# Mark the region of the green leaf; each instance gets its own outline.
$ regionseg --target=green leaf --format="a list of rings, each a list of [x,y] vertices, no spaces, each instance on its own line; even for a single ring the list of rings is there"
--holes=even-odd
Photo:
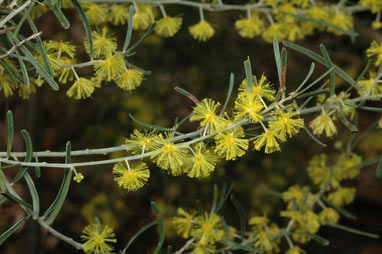
[[[161,131],[170,131],[174,130],[172,128],[168,128],[162,127],[155,125],[147,123],[144,122],[137,119],[133,116],[130,113],[129,116],[132,120],[141,125],[149,128],[154,129]]]
[[[335,67],[336,66],[332,66],[331,68],[320,76],[306,87],[299,92],[298,95],[300,95],[320,81],[332,71]]]
[[[252,247],[251,245],[245,245],[228,240],[221,240],[220,242],[228,245],[238,249],[253,253],[257,253],[264,252],[261,249]]]
[[[358,132],[358,128],[350,122],[347,119],[342,113],[342,112],[338,110],[337,113],[337,115],[340,120],[345,126],[346,127],[352,132]]]
[[[218,187],[215,183],[214,185],[213,200],[212,205],[211,212],[214,213],[216,208],[218,196]]]
[[[16,37],[18,34],[22,26],[27,18],[28,17],[30,16],[30,12],[31,12],[35,5],[35,2],[32,2],[29,6],[28,8],[23,14],[19,22],[17,22],[17,26],[15,30],[14,31],[13,35]]]
[[[39,166],[35,166],[35,171],[36,177],[40,177],[41,175],[41,170]],[[35,157],[35,162],[38,162],[38,157]]]
[[[167,254],[170,254],[172,251],[172,247],[173,246],[169,245],[168,246]]]
[[[323,143],[319,140],[310,132],[306,126],[304,126],[304,129],[311,138],[317,143],[322,146],[326,147],[327,145]]]
[[[299,96],[298,98],[311,97],[317,96],[324,93],[325,97],[322,103],[324,103],[328,98],[329,96],[330,98],[330,92],[328,90],[324,89],[320,89],[322,88],[309,92],[305,93]]]
[[[46,0],[47,5],[48,5],[51,10],[55,15],[64,29],[68,29],[70,27],[70,23],[69,22],[65,16],[61,9],[61,4],[59,5],[58,6],[59,0]]]
[[[358,81],[360,81],[369,69],[371,65],[371,59],[369,59],[366,65],[360,74],[354,82],[345,92],[345,93],[349,93],[352,88],[354,88],[361,93],[363,93],[363,89],[357,85]]]
[[[218,213],[223,206],[226,201],[228,198],[231,192],[234,185],[234,183],[231,184],[228,190],[227,191],[227,187],[226,183],[223,183],[223,187],[221,191],[220,198],[216,209],[216,213]]]
[[[32,216],[34,220],[38,218],[40,206],[38,193],[37,191],[34,183],[28,172],[27,171],[24,175],[25,180],[27,184],[32,197],[33,211],[33,212]]]
[[[382,112],[382,107],[374,107],[362,106],[358,106],[357,109],[366,110],[364,111],[378,112]]]
[[[378,164],[376,171],[376,176],[377,178],[381,178],[382,176],[382,157],[381,157]]]
[[[354,219],[357,217],[351,213],[343,208],[340,207],[336,205],[330,201],[324,196],[323,196],[320,198],[326,202],[326,203],[332,207],[337,211],[344,216],[349,219]]]
[[[324,246],[325,246],[329,245],[330,241],[328,240],[327,239],[315,234],[307,233],[293,232],[293,234],[306,236],[311,238],[315,241],[319,243]]]
[[[228,226],[225,220],[222,216],[219,216],[220,219],[223,225],[223,230],[226,236],[226,239],[229,240],[230,238],[230,236]]]
[[[152,23],[146,32],[138,41],[125,52],[130,53],[142,43],[146,38],[148,36],[151,34],[156,24],[156,22],[155,22],[153,23]]]
[[[11,194],[10,192],[6,191],[1,193],[4,197],[5,197],[10,200],[27,208],[33,209],[32,208],[34,207],[28,203]]]
[[[252,91],[252,82],[253,84],[252,72],[251,65],[249,57],[248,57],[246,61],[244,61],[244,65],[245,69],[247,84],[247,89],[250,94]]]
[[[128,23],[126,36],[125,41],[123,47],[123,51],[121,52],[125,53],[130,43],[132,35],[133,19],[134,10],[134,6],[132,5],[130,5],[129,10],[129,18]]]
[[[234,83],[234,75],[235,74],[231,73],[230,74],[229,88],[228,90],[226,99],[222,109],[220,113],[220,116],[223,116],[226,108],[228,104],[231,97],[232,92]]]
[[[23,85],[27,86],[28,87],[30,86],[30,82],[28,73],[25,65],[23,60],[21,58],[20,54],[16,51],[15,53],[21,70],[24,82]]]
[[[21,133],[24,139],[25,144],[26,148],[26,153],[25,157],[24,162],[31,162],[32,159],[33,149],[32,141],[29,134],[26,130],[22,130]],[[13,180],[12,183],[15,183],[21,179],[27,171],[28,167],[24,166],[21,166],[19,171],[18,173]]]
[[[192,101],[196,104],[200,103],[199,102],[199,100],[191,93],[179,87],[175,87],[174,90],[190,99]]]
[[[304,86],[307,81],[311,76],[314,70],[315,66],[315,65],[312,61],[311,66],[309,72],[302,83],[299,86],[296,90],[297,93],[303,86]]]
[[[20,49],[27,58],[28,60],[41,75],[47,82],[51,87],[52,89],[56,91],[59,90],[59,86],[58,85],[55,81],[52,75],[51,75],[38,63],[34,57],[24,45],[23,45],[19,47],[21,48]],[[18,42],[21,42],[17,39],[14,39]]]
[[[93,60],[93,42],[91,29],[88,21],[84,11],[81,6],[77,0],[72,0],[72,2],[80,17],[82,23],[88,40],[89,50],[90,59]]]
[[[299,52],[308,56],[318,62],[328,67],[328,68],[330,67],[326,65],[325,58],[317,54],[310,50],[288,41],[283,41],[283,43],[285,46],[295,50]],[[342,78],[347,82],[352,85],[354,84],[354,80],[344,71],[342,69],[335,65],[333,65],[335,68],[335,72]]]
[[[129,241],[126,245],[122,252],[123,253],[127,252],[126,251],[137,237],[148,229],[154,225],[158,224],[157,223],[157,221],[154,221],[150,223],[141,228],[140,230],[131,237]]]
[[[262,188],[260,189],[259,190],[259,191],[265,194],[272,195],[279,198],[283,198],[283,194],[280,192],[275,191]]]
[[[342,225],[338,224],[328,223],[327,225],[332,227],[340,229],[345,231],[350,232],[355,234],[364,236],[376,239],[380,238],[380,236],[376,234],[370,233],[363,231],[355,229]]]
[[[164,242],[165,233],[164,228],[164,221],[161,214],[159,209],[155,202],[153,201],[151,201],[151,205],[154,211],[158,218],[160,230],[160,234],[156,249],[155,248],[154,254],[160,253],[160,251]]]
[[[51,205],[45,212],[43,217],[45,217],[49,215],[50,214],[49,218],[47,218],[46,222],[48,225],[52,224],[59,213],[66,199],[69,189],[71,181],[73,171],[69,168],[66,168],[64,174],[62,182],[59,190],[55,199]],[[65,163],[70,165],[71,161],[71,143],[69,140],[66,145],[66,152]]]
[[[369,125],[369,127],[359,135],[351,145],[351,150],[353,150],[363,138],[367,136],[370,132],[374,130],[378,124],[378,120],[376,120],[376,121]]]
[[[0,235],[0,245],[2,245],[4,241],[8,238],[28,219],[28,217],[24,217],[15,224],[10,228],[6,231]]]
[[[38,36],[34,39],[36,40],[39,51],[40,56],[41,55],[45,68],[46,72],[52,77],[53,77],[53,71],[49,60],[44,46],[40,36]],[[32,19],[29,15],[27,18],[29,24],[31,28],[33,33],[37,33],[39,32]]]
[[[324,57],[326,64],[330,69],[333,65],[331,61],[330,57],[324,45],[322,44],[320,44],[320,48],[321,52]],[[333,95],[335,93],[336,79],[335,75],[335,71],[333,70],[330,74],[331,83],[330,94],[331,95]]]
[[[240,225],[240,234],[243,236],[246,230],[246,221],[247,223],[246,213],[244,208],[240,201],[232,194],[231,194],[230,198],[239,215]]]
[[[4,60],[0,59],[0,65],[6,70],[15,86],[18,87],[18,84],[19,82],[23,83],[24,81],[22,75],[19,74],[17,70],[6,62]]]
[[[6,116],[6,130],[7,148],[7,152],[8,156],[11,151],[13,142],[14,134],[14,121],[12,112],[9,110],[8,109]]]
[[[279,84],[281,84],[281,75],[282,63],[280,53],[279,44],[277,40],[273,40],[273,48],[274,54],[277,70],[279,80]]]

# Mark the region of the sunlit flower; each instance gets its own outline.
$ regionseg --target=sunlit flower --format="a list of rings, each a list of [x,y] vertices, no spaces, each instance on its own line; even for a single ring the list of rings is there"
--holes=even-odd
[[[221,157],[227,160],[235,160],[239,157],[243,156],[248,148],[248,140],[242,137],[246,136],[245,135],[242,127],[238,126],[231,130],[220,134],[215,136],[216,144],[215,152]]]
[[[304,127],[304,120],[300,118],[291,118],[294,116],[299,115],[299,112],[286,112],[282,110],[278,110],[275,117],[275,120],[270,122],[271,129],[272,129],[284,136],[288,135],[290,137],[298,133],[300,129]]]
[[[363,91],[362,92],[358,91],[359,94],[363,96],[372,95],[377,95],[382,93],[382,84],[375,80],[376,76],[376,73],[370,71],[369,74],[369,79],[364,79],[357,82],[359,83],[357,83],[359,86]],[[377,99],[369,99],[372,100],[377,101],[382,100],[379,98],[375,98]]]
[[[194,39],[204,42],[209,39],[213,36],[215,32],[213,28],[208,22],[204,21],[200,21],[200,22],[194,25],[189,27],[189,32]]]
[[[137,69],[129,68],[131,69],[126,70],[116,78],[116,84],[121,88],[125,90],[130,91],[134,89],[139,86],[142,82],[143,78],[143,72]]]
[[[12,80],[11,79],[7,74],[1,73],[0,75],[0,79],[1,89],[3,92],[5,97],[9,97],[9,96],[13,95],[15,88],[15,87]]]
[[[311,121],[309,125],[313,130],[313,134],[316,135],[321,135],[325,130],[325,135],[328,137],[332,137],[337,131],[335,124],[334,125],[333,121],[330,116],[328,116],[325,114],[321,114]]]
[[[241,19],[236,21],[235,23],[235,27],[243,38],[252,38],[255,36],[260,34],[264,26],[264,22],[263,21],[259,16],[258,14],[252,13],[251,18]]]
[[[360,0],[359,3],[359,4],[370,8],[370,11],[373,13],[377,13],[382,11],[382,2],[379,0]]]
[[[116,243],[115,235],[113,231],[109,226],[105,225],[93,224],[89,224],[91,225],[86,226],[82,232],[81,239],[85,241],[83,245],[85,254],[89,254],[110,253],[114,248],[109,244]]]
[[[186,211],[182,208],[178,208],[177,210],[177,214],[178,215],[173,218],[173,223],[178,235],[180,235],[184,238],[188,238],[190,236],[193,229],[195,212],[188,212]]]
[[[372,41],[370,46],[366,51],[367,58],[368,57],[377,56],[377,60],[375,61],[375,65],[379,66],[382,62],[382,43],[378,43],[377,41]]]
[[[124,58],[121,54],[117,53],[112,55],[106,56],[106,58],[105,59],[101,61],[96,63],[94,66],[94,68],[98,76],[99,75],[104,76],[107,81],[111,81],[112,79],[116,78],[123,73],[124,69],[125,61],[124,63]]]
[[[92,82],[88,79],[80,77],[76,82],[75,80],[75,82],[67,92],[67,96],[72,97],[73,97],[78,100],[79,99],[83,99],[91,96],[91,95],[94,91],[94,86]]]
[[[256,236],[255,244],[253,245],[257,248],[261,248],[261,249],[266,252],[270,252],[273,248],[272,243],[272,239],[270,234],[265,231],[260,231]]]
[[[336,9],[336,11],[330,14],[330,19],[327,21],[333,25],[340,28],[345,31],[348,31],[352,29],[353,27],[353,21],[351,13],[347,13]],[[331,27],[327,27],[327,30],[334,33],[336,35],[341,35],[344,33],[336,29]]]
[[[66,54],[71,58],[72,58],[75,56],[76,46],[72,45],[70,42],[60,41],[48,40],[50,41],[44,41],[44,46],[48,53],[53,52],[59,52],[59,53],[58,57],[62,57],[60,56],[65,53]]]
[[[187,157],[188,150],[184,147],[182,147],[171,142],[172,135],[169,133],[167,133],[165,138],[160,134],[157,142],[160,148],[156,149],[157,152],[152,155],[152,157],[157,165],[161,168],[169,171],[172,175],[177,176],[182,173],[182,167],[186,161]]]
[[[269,219],[267,217],[263,216],[255,216],[249,219],[249,225],[252,225],[255,229],[260,230],[261,230],[269,223]]]
[[[134,13],[133,18],[133,29],[136,30],[144,30],[148,28],[154,21],[154,17],[152,11],[150,7],[148,7],[141,10],[142,9],[140,9]]]
[[[114,180],[118,183],[119,187],[123,187],[129,191],[134,191],[144,186],[144,185],[148,180],[150,173],[146,164],[141,162],[136,163],[132,163],[131,166],[127,161],[126,163],[120,162],[113,167]]]
[[[248,116],[252,121],[257,122],[263,119],[263,117],[260,113],[260,112],[263,108],[264,107],[259,98],[259,97],[252,93],[244,92],[240,92],[242,93],[239,93],[238,97],[235,101],[235,113],[234,111],[235,119],[236,121],[241,119],[246,116]]]
[[[274,39],[275,40],[282,41],[285,37],[285,35],[283,31],[282,32],[282,28],[281,24],[275,23],[266,28],[264,32],[263,30],[262,36],[265,41],[269,43],[272,43]]]
[[[98,25],[106,21],[108,14],[108,9],[106,4],[86,3],[85,5],[84,3],[85,14],[90,24]]]
[[[278,140],[283,141],[285,141],[285,136],[282,135],[277,133],[273,130],[270,128],[268,128],[260,135],[254,138],[254,148],[259,151],[264,145],[265,147],[265,153],[271,153],[276,151],[280,151],[280,147],[278,141]]]
[[[36,92],[36,86],[33,84],[31,82],[28,88],[26,85],[20,84],[18,88],[18,93],[21,98],[25,99],[29,99],[32,94]],[[30,81],[32,81],[31,79]]]
[[[209,176],[210,174],[214,169],[216,164],[217,158],[217,157],[208,150],[206,148],[204,144],[202,143],[198,143],[192,147],[193,154],[189,162],[190,165],[188,167],[185,171],[189,177],[193,177],[202,178]]]
[[[129,151],[133,151],[133,153],[143,153],[147,151],[148,152],[156,149],[159,148],[157,142],[159,137],[156,133],[155,131],[150,131],[146,129],[142,132],[136,129],[134,129],[132,134],[130,135],[130,139],[125,139],[125,143],[127,146],[126,150]]]
[[[190,118],[190,121],[201,121],[200,124],[201,127],[206,127],[206,133],[208,134],[215,133],[221,131],[225,128],[227,121],[226,119],[217,115],[217,110],[220,105],[220,103],[219,102],[215,102],[211,99],[208,98],[204,99],[194,107],[193,114]]]
[[[115,36],[113,34],[109,33],[107,27],[103,27],[101,31],[94,31],[92,32],[93,42],[93,54],[95,58],[100,58],[98,57],[110,55],[113,51],[117,49],[117,45]],[[89,47],[88,42],[86,39],[84,42],[86,51],[89,53]]]
[[[123,25],[127,23],[128,23],[129,17],[129,8],[128,4],[123,4],[119,3],[121,4],[113,4],[111,5],[109,10],[108,21],[109,21],[114,25]]]
[[[182,24],[182,18],[178,17],[172,17],[166,16],[168,17],[164,17],[158,20],[154,29],[155,32],[159,35],[165,37],[171,37],[175,35],[179,30]]]
[[[253,76],[252,77],[252,89],[251,93],[258,97],[272,101],[275,99],[274,94],[275,96],[275,91],[271,86],[265,75],[262,75],[260,79],[258,79],[255,75]],[[248,84],[246,79],[244,79],[240,85],[239,87],[239,91],[244,92],[248,92]]]
[[[340,216],[337,211],[336,211],[332,208],[329,207],[324,209],[319,213],[318,217],[319,216],[320,223],[323,224],[331,223],[336,224],[338,221],[340,217]]]
[[[214,213],[209,213],[205,212],[204,215],[197,216],[195,219],[195,229],[193,235],[197,236],[198,242],[202,245],[214,244],[214,243],[223,239],[224,237],[223,225],[219,216]]]
[[[328,199],[333,203],[338,206],[345,206],[343,205],[348,204],[352,203],[355,197],[356,188],[341,188],[329,194]]]

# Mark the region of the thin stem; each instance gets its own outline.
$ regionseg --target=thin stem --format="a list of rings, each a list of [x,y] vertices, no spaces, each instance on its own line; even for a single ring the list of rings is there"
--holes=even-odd
[[[201,22],[205,22],[204,17],[204,12],[202,7],[199,8],[199,13]]]
[[[159,7],[163,17],[166,18],[167,16],[167,14],[163,5],[161,4],[158,5]]]
[[[12,10],[7,16],[0,21],[0,28],[1,28],[9,21],[14,17],[17,15],[29,6],[32,2],[33,1],[29,0],[26,2],[18,8],[16,10]]]

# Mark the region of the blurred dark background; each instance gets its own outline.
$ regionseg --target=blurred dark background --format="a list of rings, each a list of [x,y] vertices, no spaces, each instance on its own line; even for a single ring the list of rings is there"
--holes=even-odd
[[[259,37],[252,39],[242,39],[234,29],[234,22],[239,16],[238,12],[206,13],[207,20],[216,26],[216,35],[205,43],[198,43],[188,34],[187,27],[199,21],[198,12],[190,8],[172,7],[167,10],[169,14],[183,13],[183,23],[181,31],[173,38],[164,39],[152,33],[131,58],[131,62],[144,69],[153,71],[151,75],[145,77],[143,84],[132,92],[124,92],[115,85],[110,83],[95,91],[92,98],[79,101],[67,97],[65,93],[69,86],[63,84],[59,92],[54,92],[45,84],[27,101],[14,96],[0,99],[0,133],[5,133],[4,118],[6,110],[13,110],[16,129],[14,151],[25,151],[20,129],[26,129],[30,132],[35,150],[64,151],[66,142],[70,140],[74,150],[108,147],[123,144],[123,137],[129,137],[134,128],[141,128],[128,117],[129,112],[141,121],[172,128],[176,117],[182,118],[191,112],[193,103],[173,90],[177,86],[187,90],[200,98],[209,97],[224,103],[231,71],[235,76],[235,89],[245,76],[243,62],[249,56],[251,60],[253,73],[257,75],[265,74],[273,84],[278,84],[272,45],[265,42]],[[54,228],[78,241],[84,226],[94,221],[94,216],[100,217],[102,222],[114,227],[118,240],[115,249],[122,249],[130,237],[143,226],[155,218],[149,205],[151,200],[156,201],[166,220],[166,244],[172,244],[176,249],[185,243],[176,237],[170,218],[175,214],[177,207],[195,207],[195,200],[199,200],[208,211],[211,205],[214,184],[218,185],[235,183],[233,192],[243,204],[248,216],[266,214],[283,225],[277,212],[284,207],[281,200],[259,192],[259,187],[282,192],[293,184],[312,185],[305,171],[309,158],[318,153],[337,153],[333,146],[336,140],[346,140],[350,132],[341,126],[333,139],[321,138],[329,147],[324,148],[315,143],[303,131],[297,136],[282,145],[282,152],[266,155],[262,152],[249,150],[246,156],[234,162],[220,162],[211,176],[203,180],[191,179],[186,176],[173,177],[150,163],[151,175],[148,185],[136,192],[127,193],[116,185],[111,174],[112,165],[78,168],[86,177],[80,185],[72,181],[70,191],[62,211],[53,224]],[[296,43],[318,52],[319,43],[325,44],[333,61],[347,71],[352,77],[356,77],[366,63],[364,52],[373,39],[381,38],[381,33],[371,29],[372,16],[369,12],[355,15],[355,30],[360,34],[353,44],[347,36],[337,37],[324,31]],[[357,188],[356,201],[346,208],[358,217],[355,221],[341,219],[340,223],[358,229],[382,235],[382,213],[381,182],[375,178],[375,167],[364,168],[358,178],[345,184]],[[77,253],[74,248],[50,235],[30,220],[0,247],[0,253],[8,254],[23,253]],[[330,245],[325,247],[314,242],[301,246],[309,253],[322,253],[373,254],[382,253],[382,245],[379,240],[371,239],[335,229],[322,227],[319,234],[330,240]],[[54,16],[49,13],[37,21],[44,39],[69,40],[81,47],[84,37],[82,26],[75,12],[68,10],[67,15],[72,19],[72,27],[67,31],[61,29]],[[40,178],[34,178],[40,194],[42,210],[46,209],[54,199],[61,183],[63,173],[61,169],[43,168]],[[289,92],[303,80],[308,72],[311,60],[299,53],[288,50],[287,88]],[[16,204],[7,201],[0,208],[0,232],[4,231],[16,222],[24,214]],[[153,228],[137,239],[131,247],[130,253],[151,253],[157,241],[157,232]],[[381,132],[356,151],[366,157],[382,152]],[[233,205],[228,201],[223,209],[228,224],[238,227],[240,223]],[[360,131],[364,131],[377,115],[364,113],[360,118]],[[21,181],[14,186],[22,197],[29,200],[27,185]],[[119,26],[111,28],[119,37],[119,45],[122,47],[126,26]],[[105,158],[95,156],[83,158],[72,157],[77,162],[90,158],[95,160]],[[318,64],[314,76],[320,75],[326,70]],[[3,134],[0,138],[1,151],[7,150]],[[185,125],[181,131],[193,131],[196,125]],[[132,41],[136,41],[144,33],[134,32]],[[14,176],[18,171],[6,170],[7,176]],[[305,122],[309,122],[312,118],[306,115]],[[124,153],[115,153],[111,157],[119,156]]]

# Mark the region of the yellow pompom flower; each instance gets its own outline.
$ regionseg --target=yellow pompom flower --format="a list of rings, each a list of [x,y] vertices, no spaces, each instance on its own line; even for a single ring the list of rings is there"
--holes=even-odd
[[[304,120],[300,118],[293,119],[292,117],[300,114],[298,113],[300,112],[286,112],[282,110],[278,110],[274,119],[274,120],[269,123],[272,129],[284,136],[288,135],[290,137],[297,134],[298,133],[300,129],[304,127]]]
[[[313,134],[316,135],[321,135],[325,130],[325,135],[328,137],[332,137],[336,132],[337,131],[336,127],[331,118],[331,117],[324,114],[321,114],[311,121],[309,125],[313,130]]]
[[[72,68],[68,67],[60,67],[55,74],[58,78],[59,82],[61,82],[62,84],[66,84],[69,81],[73,81],[74,79],[74,74]],[[60,64],[75,64],[75,59],[72,59],[67,57],[63,57],[59,59]]]
[[[382,93],[382,84],[375,80],[376,74],[375,72],[371,72],[370,70],[369,75],[369,79],[360,80],[357,84],[361,87],[363,91],[362,92],[358,91],[358,93],[362,96],[373,95],[377,95]],[[380,98],[374,98],[376,99],[371,99],[369,100],[377,101],[381,100]]]
[[[172,17],[166,16],[168,17],[164,17],[158,20],[154,29],[155,32],[159,35],[165,37],[171,37],[175,35],[179,30],[182,24],[182,18],[178,17]]]
[[[3,73],[3,70],[2,73],[0,75],[0,79],[1,89],[3,92],[5,97],[9,97],[9,96],[13,95],[15,88],[15,87],[12,80],[11,79],[8,75]],[[2,70],[2,67],[0,67],[0,70]]]
[[[160,134],[157,142],[160,148],[155,150],[156,152],[152,157],[155,163],[161,168],[169,171],[172,175],[177,176],[182,173],[182,167],[187,160],[187,156],[188,150],[184,147],[182,147],[171,142],[172,135],[169,133],[165,133],[166,139]]]
[[[307,252],[305,251],[298,246],[292,246],[294,247],[290,247],[286,252],[286,254],[304,254]]]
[[[129,6],[126,4],[112,4],[110,7],[110,12],[108,16],[108,21],[109,21],[114,25],[123,25],[127,23],[128,23],[129,17]]]
[[[18,92],[19,96],[23,99],[29,99],[32,94],[36,92],[36,86],[33,84],[31,82],[28,88],[26,85],[20,84],[18,88]],[[34,80],[29,80],[32,81]]]
[[[133,29],[136,30],[144,30],[148,28],[154,21],[153,15],[151,11],[146,11],[138,10],[140,11],[136,11],[133,16]]]
[[[252,76],[252,94],[253,94],[257,97],[266,99],[272,102],[275,98],[275,91],[271,86],[269,82],[268,80],[267,82],[267,77],[263,74],[260,79],[257,79],[256,75]],[[248,84],[246,79],[244,79],[241,83],[239,87],[239,91],[244,92],[248,92]]]
[[[305,32],[298,24],[293,22],[294,23],[288,23],[282,24],[283,26],[283,30],[288,31],[287,36],[288,34],[287,39],[290,41],[294,41],[298,40],[303,39],[305,35],[304,32]]]
[[[62,54],[63,53],[67,54],[70,58],[73,58],[75,56],[76,46],[72,45],[70,42],[58,41],[48,40],[50,41],[44,41],[44,45],[46,49],[47,53],[59,52],[58,58],[60,58]]]
[[[260,34],[264,26],[264,22],[263,21],[259,16],[258,14],[252,14],[251,18],[241,19],[236,21],[235,23],[235,27],[236,29],[243,38],[252,38]]]
[[[249,219],[249,225],[251,225],[257,230],[262,230],[266,227],[269,222],[269,219],[267,217],[263,216],[255,216]]]
[[[330,23],[335,26],[347,31],[351,30],[353,27],[353,23],[352,14],[350,13],[346,13],[342,11],[338,10],[335,10],[337,11],[331,13],[329,17],[331,18],[327,21]],[[336,35],[341,35],[344,33],[340,31],[331,27],[328,27],[327,30],[334,33]]]
[[[218,135],[215,138],[216,145],[215,152],[218,156],[226,159],[227,160],[235,160],[239,157],[243,156],[248,148],[249,141],[243,137],[245,136],[242,126],[239,126],[234,128],[234,129]]]
[[[185,171],[189,177],[193,177],[202,178],[209,176],[210,174],[214,169],[216,164],[217,158],[216,156],[212,154],[209,150],[208,151],[203,143],[196,143],[198,144],[194,145],[192,149],[193,155],[189,161],[189,165],[187,169],[185,169]]]
[[[227,121],[226,119],[217,115],[217,110],[221,103],[217,102],[216,102],[209,98],[205,98],[199,103],[194,107],[193,114],[190,118],[190,121],[201,121],[199,126],[207,128],[206,129],[206,133],[209,134],[218,132],[222,131],[226,127]]]
[[[382,43],[378,43],[377,41],[372,41],[369,48],[366,51],[366,53],[367,57],[371,57],[375,55],[377,56],[377,60],[375,62],[376,67],[382,63]]]
[[[189,27],[189,32],[193,38],[199,41],[204,42],[209,39],[213,36],[215,32],[213,28],[208,22],[204,21],[200,21],[200,22],[194,25]]]
[[[126,70],[115,79],[117,85],[121,88],[125,90],[130,91],[134,89],[139,86],[142,82],[143,78],[143,72],[137,69],[135,69],[131,68]]]
[[[90,97],[94,90],[95,89],[93,83],[88,79],[80,77],[77,81],[76,81],[66,93],[68,97],[73,97],[78,100],[78,99],[82,99]]]
[[[223,225],[220,218],[217,214],[213,213],[209,213],[205,212],[204,215],[197,216],[195,219],[195,228],[192,235],[196,236],[199,244],[204,245],[214,244],[214,243],[223,239],[224,237]]]
[[[107,81],[111,81],[111,80],[116,78],[123,73],[125,64],[124,58],[122,54],[117,53],[108,56],[107,55],[105,59],[101,61],[96,63],[94,66],[95,72],[96,70],[97,75],[104,76]]]
[[[263,30],[262,36],[265,41],[269,43],[272,43],[275,39],[279,41],[281,41],[285,38],[285,34],[283,30],[281,29],[283,28],[281,24],[275,23],[266,28],[264,32]]]
[[[372,28],[376,30],[378,30],[382,28],[382,22],[378,21],[373,21],[372,24]]]
[[[84,178],[83,174],[81,173],[76,173],[74,177],[73,178],[74,181],[78,183],[80,183]]]
[[[146,164],[141,162],[135,163],[130,165],[126,160],[126,164],[121,162],[115,165],[113,169],[114,180],[118,183],[119,187],[123,187],[129,191],[134,191],[144,186],[150,176],[150,172]]]
[[[268,232],[262,231],[257,234],[256,235],[254,247],[259,248],[266,252],[270,252],[273,248],[272,243],[272,237]]]
[[[83,5],[85,10],[85,14],[90,24],[94,25],[98,25],[106,21],[108,14],[108,6],[105,4],[86,3],[86,4]]]
[[[235,101],[234,110],[235,108],[234,116],[235,114],[235,121],[239,120],[246,116],[248,116],[252,121],[257,122],[263,119],[263,115],[259,114],[262,109],[263,109],[263,105],[260,100],[259,97],[252,93],[244,92],[240,92],[242,93],[239,93],[238,97]]]
[[[156,135],[155,131],[150,131],[146,129],[142,132],[136,129],[134,129],[132,134],[130,135],[130,139],[126,139],[125,142],[126,146],[127,146],[126,150],[129,151],[133,151],[133,153],[142,153],[151,151],[157,149],[158,147],[157,140],[158,142],[158,135]]]
[[[278,140],[283,141],[281,142],[285,141],[285,136],[282,135],[277,133],[273,130],[269,128],[265,130],[262,134],[254,138],[254,148],[259,151],[264,145],[265,147],[265,153],[270,153],[281,150],[279,144],[278,145]]]
[[[194,220],[195,213],[193,212],[188,212],[186,211],[182,208],[178,208],[177,210],[177,214],[178,215],[173,218],[173,223],[178,235],[186,239],[191,235],[193,230]]]
[[[89,224],[91,225],[86,226],[82,232],[81,239],[85,241],[83,245],[85,254],[110,253],[114,248],[109,244],[116,243],[115,235],[113,231],[109,226],[105,225],[93,224]]]
[[[382,2],[379,0],[360,0],[359,3],[359,4],[370,8],[370,11],[373,13],[377,13],[382,11]]]
[[[213,245],[212,245],[194,244],[192,245],[193,249],[191,253],[196,254],[212,254],[216,253],[216,247]]]
[[[352,203],[355,197],[356,188],[341,188],[333,192],[328,195],[328,199],[333,203],[338,206],[344,206],[344,205]]]
[[[320,223],[322,224],[333,223],[331,224],[336,224],[339,220],[340,216],[337,211],[336,211],[332,208],[328,207],[330,208],[326,208],[323,210],[318,214]]]
[[[93,42],[93,56],[96,58],[100,58],[98,57],[110,55],[113,51],[117,49],[117,45],[116,40],[114,34],[109,33],[107,27],[103,27],[101,31],[96,31],[92,32]],[[85,39],[84,43],[86,51],[89,53],[89,47],[87,39],[86,41]]]

